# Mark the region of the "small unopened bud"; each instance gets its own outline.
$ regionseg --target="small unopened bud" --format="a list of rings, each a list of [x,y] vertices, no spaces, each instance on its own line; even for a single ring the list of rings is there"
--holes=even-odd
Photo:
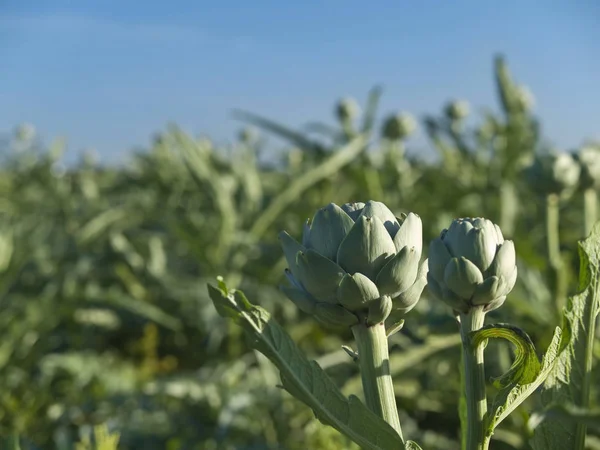
[[[383,137],[393,141],[406,139],[409,136],[416,130],[417,124],[413,116],[407,113],[401,113],[388,117],[384,122],[382,132]]]
[[[576,160],[578,161],[581,167],[581,184],[584,189],[591,188],[600,189],[600,146],[587,146],[580,149],[575,155]]]
[[[563,152],[548,153],[550,154],[537,155],[530,166],[525,171],[526,177],[531,189],[541,195],[555,194],[560,196],[567,197],[572,194],[578,183],[581,170],[580,166],[571,154]]]
[[[343,122],[346,121],[350,121],[356,118],[360,112],[360,108],[357,102],[352,98],[342,98],[337,104],[335,110],[335,114],[338,119]]]
[[[468,102],[463,100],[458,100],[456,101],[452,101],[447,104],[445,109],[445,113],[448,118],[453,121],[459,121],[467,117],[470,111],[470,107]]]
[[[30,142],[34,140],[36,136],[36,128],[32,124],[24,123],[16,127],[15,132],[15,138],[20,141]]]

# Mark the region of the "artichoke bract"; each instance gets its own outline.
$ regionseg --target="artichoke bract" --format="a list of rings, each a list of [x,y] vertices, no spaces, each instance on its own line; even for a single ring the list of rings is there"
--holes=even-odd
[[[428,256],[429,270],[427,277],[429,290],[432,296],[450,306],[456,311],[467,314],[474,306],[483,306],[483,311],[488,312],[500,307],[515,284],[517,276],[516,256],[513,242],[504,239],[500,228],[489,220],[481,218],[461,218],[453,221],[449,228],[442,231],[441,235],[430,243]]]
[[[422,223],[418,215],[411,213],[398,218],[381,202],[371,201],[364,203],[348,203],[341,206],[331,203],[317,211],[313,219],[305,224],[301,244],[284,231],[279,235],[288,266],[285,273],[292,286],[282,286],[283,292],[303,311],[313,315],[322,324],[335,327],[350,326],[363,323],[369,326],[384,322],[390,315],[397,321],[415,306],[426,284],[427,262],[420,264],[422,249]]]

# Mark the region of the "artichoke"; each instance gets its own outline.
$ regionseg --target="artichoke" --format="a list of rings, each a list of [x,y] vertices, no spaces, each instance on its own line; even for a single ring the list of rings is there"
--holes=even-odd
[[[485,312],[492,311],[503,304],[507,295],[515,285],[517,273],[515,248],[512,241],[504,239],[500,228],[487,219],[479,218],[465,218],[454,220],[449,228],[442,231],[441,235],[429,244],[429,271],[427,277],[429,290],[433,297],[448,304],[456,311],[466,314],[473,307],[482,305]]]
[[[459,121],[463,119],[468,116],[469,112],[470,112],[469,103],[463,100],[453,101],[448,103],[445,108],[445,113],[448,118],[453,121]]]
[[[342,98],[337,104],[335,110],[335,114],[337,118],[341,121],[353,120],[358,116],[360,112],[360,108],[357,102],[352,98]]]
[[[576,160],[578,161],[581,168],[581,175],[580,180],[581,186],[585,189],[593,188],[596,189],[600,188],[600,146],[588,146],[580,149],[575,155]]]
[[[401,114],[389,116],[383,123],[382,134],[384,138],[392,141],[396,141],[405,139],[409,136],[416,130],[417,124],[412,115],[405,113],[399,113]]]
[[[581,170],[579,165],[572,155],[567,153],[549,153],[551,154],[537,155],[533,162],[526,170],[525,175],[532,189],[539,194],[544,195],[554,194],[565,197],[571,194],[577,186]]]
[[[369,326],[384,322],[388,318],[398,321],[415,306],[426,283],[427,263],[419,264],[422,251],[422,226],[420,217],[413,213],[397,218],[382,202],[371,201],[365,203],[349,203],[341,206],[331,203],[317,211],[312,221],[305,224],[302,243],[297,242],[285,230],[279,235],[288,266],[285,272],[291,286],[282,286],[283,292],[303,311],[313,315],[321,323],[328,326],[352,326],[361,322]]]

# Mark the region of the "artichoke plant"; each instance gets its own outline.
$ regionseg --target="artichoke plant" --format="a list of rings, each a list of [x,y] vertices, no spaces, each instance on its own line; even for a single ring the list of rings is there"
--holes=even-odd
[[[549,153],[551,154],[537,155],[533,162],[526,170],[525,175],[532,189],[539,194],[544,195],[550,195],[554,194],[563,197],[569,196],[577,186],[581,170],[579,165],[572,155],[567,153]]]
[[[492,311],[503,304],[507,295],[515,285],[517,273],[515,248],[512,241],[504,239],[500,228],[487,219],[479,218],[461,218],[453,221],[450,227],[442,231],[440,237],[433,240],[429,247],[429,271],[427,276],[429,290],[433,297],[446,303],[456,311],[465,314],[474,306],[483,306],[484,312]]]
[[[321,323],[328,326],[351,326],[361,323],[369,326],[384,322],[390,315],[396,322],[415,306],[426,284],[427,262],[420,264],[422,249],[422,226],[420,217],[413,213],[397,218],[382,202],[370,201],[366,203],[350,203],[339,206],[332,203],[317,211],[312,220],[305,225],[301,244],[284,231],[279,234],[288,267],[285,273],[292,286],[282,286],[283,292],[303,311],[313,315]]]
[[[382,133],[383,137],[391,141],[397,141],[406,139],[416,130],[417,124],[412,115],[405,113],[402,113],[390,116],[383,122]]]
[[[600,146],[587,146],[580,149],[575,155],[575,157],[581,168],[581,172],[580,183],[584,189],[592,188],[596,189],[600,188]]]

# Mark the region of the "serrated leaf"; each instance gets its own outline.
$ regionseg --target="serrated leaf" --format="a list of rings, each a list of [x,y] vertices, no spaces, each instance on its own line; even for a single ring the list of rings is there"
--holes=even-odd
[[[509,371],[494,380],[494,385],[498,388],[504,388],[513,384],[527,384],[533,382],[541,370],[540,362],[537,356],[533,342],[525,332],[517,327],[507,324],[493,324],[485,326],[479,330],[475,331],[471,336],[472,345],[476,347],[484,341],[491,338],[499,338],[508,340],[515,345],[515,359]]]
[[[347,436],[364,449],[381,450],[394,450],[405,447],[403,441],[392,427],[372,412],[355,396],[345,397],[333,382],[315,361],[309,361],[286,332],[272,319],[267,311],[250,303],[240,290],[229,290],[221,280],[218,288],[208,285],[209,294],[219,313],[232,319],[245,330],[252,346],[262,353],[279,369],[283,387],[292,395],[310,407],[321,422],[331,426]]]
[[[568,340],[568,333],[564,332],[558,326],[555,330],[553,338],[543,358],[540,371],[535,379],[528,384],[519,383],[511,384],[497,394],[490,410],[487,422],[487,433],[488,439],[492,435],[495,428],[532,394],[544,381],[555,365],[560,352],[564,349],[565,345]]]
[[[406,450],[422,450],[422,449],[418,444],[413,441],[407,441],[404,448]]]
[[[542,393],[542,403],[546,406],[554,404],[573,404],[581,409],[589,407],[596,319],[600,310],[599,280],[600,254],[600,221],[594,227],[589,237],[579,243],[580,267],[580,292],[570,298],[564,312],[564,320],[571,333],[565,351],[561,353],[555,366],[545,381]],[[559,450],[566,449],[581,450],[585,447],[586,423],[567,422],[554,418],[549,418],[535,429],[532,445],[535,450]]]

